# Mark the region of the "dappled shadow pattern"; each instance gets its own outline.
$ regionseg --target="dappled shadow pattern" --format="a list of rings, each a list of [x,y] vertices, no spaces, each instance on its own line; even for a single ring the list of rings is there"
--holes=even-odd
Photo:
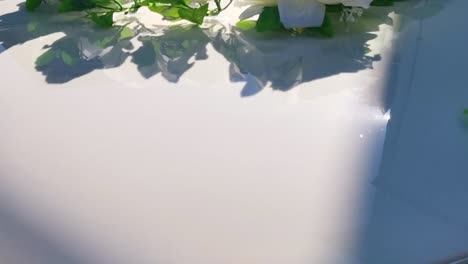
[[[136,64],[140,73],[146,78],[149,78],[156,74],[161,73],[165,79],[171,82],[177,82],[181,76],[193,66],[194,62],[190,63],[191,58],[198,60],[203,60],[208,59],[206,47],[210,40],[198,26],[175,26],[163,30],[163,34],[158,36],[141,36],[137,38],[143,45],[132,54],[132,62]]]
[[[378,31],[380,24],[393,23],[388,16],[392,8],[374,8],[369,11],[355,23],[347,24],[339,20],[339,13],[331,17],[336,29],[335,37],[329,38],[294,36],[283,33],[258,33],[253,30],[244,31],[229,25],[207,25],[202,28],[191,25],[161,26],[147,27],[135,19],[124,22],[110,29],[103,29],[85,22],[79,15],[60,15],[44,10],[30,14],[20,5],[19,11],[0,16],[0,41],[6,49],[55,32],[62,32],[64,36],[50,44],[44,46],[44,53],[37,58],[35,68],[43,74],[49,83],[64,83],[99,69],[118,67],[128,62],[135,64],[141,75],[146,78],[159,74],[170,82],[177,82],[199,60],[208,59],[207,45],[211,45],[230,62],[229,71],[231,81],[246,82],[241,96],[254,95],[268,85],[277,90],[286,91],[302,83],[346,72],[355,72],[372,67],[373,63],[381,58],[377,55],[369,56],[368,42],[377,36],[371,32]]]

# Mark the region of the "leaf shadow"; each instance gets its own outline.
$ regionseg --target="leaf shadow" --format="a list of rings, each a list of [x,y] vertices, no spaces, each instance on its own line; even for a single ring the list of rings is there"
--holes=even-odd
[[[34,13],[27,13],[21,4],[16,12],[0,16],[0,41],[6,50],[35,39],[55,33],[61,33],[63,36],[44,47],[44,52],[36,59],[34,67],[45,76],[45,82],[59,84],[68,82],[97,70],[120,67],[128,63],[135,64],[140,75],[147,79],[159,74],[169,82],[177,83],[198,61],[207,60],[210,53],[209,45],[229,62],[228,72],[230,81],[246,83],[240,95],[244,97],[255,95],[267,87],[281,91],[287,91],[300,84],[343,73],[350,73],[373,68],[373,64],[381,59],[379,54],[370,55],[369,42],[377,37],[375,33],[381,25],[393,23],[389,16],[393,9],[380,7],[371,9],[355,23],[341,23],[339,14],[331,14],[331,20],[335,28],[335,37],[328,38],[280,33],[259,33],[252,30],[243,31],[234,26],[223,24],[207,24],[203,28],[191,25],[157,26],[148,27],[136,19],[128,19],[109,29],[104,29],[85,22],[78,14],[56,14],[49,10],[41,9]]]

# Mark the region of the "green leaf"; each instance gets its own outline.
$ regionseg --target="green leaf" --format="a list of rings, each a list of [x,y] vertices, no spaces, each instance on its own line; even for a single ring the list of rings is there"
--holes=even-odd
[[[114,37],[108,36],[109,37],[105,37],[94,42],[95,45],[101,48],[104,48],[111,44],[114,39]]]
[[[120,9],[120,0],[64,0],[59,0],[59,4],[58,8],[59,12],[79,11],[83,11],[95,8],[102,8],[107,9],[110,11],[119,11]]]
[[[56,56],[55,52],[51,49],[41,55],[37,58],[35,63],[37,68],[38,67],[45,66],[51,63],[56,57]]]
[[[63,51],[60,54],[61,57],[64,63],[66,63],[68,65],[73,65],[74,63],[74,59],[67,53]]]
[[[35,10],[41,5],[42,1],[43,0],[26,0],[26,2],[25,6],[27,11],[31,12]]]
[[[342,11],[344,6],[341,4],[333,4],[331,5],[326,5],[326,12],[340,12]]]
[[[37,21],[32,21],[34,22],[29,22],[27,25],[27,30],[28,32],[32,32],[36,31],[37,28],[39,24]]]
[[[392,6],[394,4],[394,0],[375,0],[371,2],[371,6]]]
[[[181,18],[180,17],[179,12],[179,8],[170,6],[171,5],[163,5],[151,3],[151,4],[148,5],[148,9],[151,11],[158,13],[165,17],[167,19],[172,19],[172,20]]]
[[[310,28],[308,28],[304,29],[304,33],[311,35],[318,35],[324,37],[333,37],[334,33],[333,26],[330,18],[329,15],[325,15],[323,23],[320,27]]]
[[[120,33],[120,37],[119,37],[118,41],[123,40],[125,39],[134,37],[134,32],[130,29],[128,27],[124,27]]]
[[[468,116],[468,108],[463,110],[465,111],[463,112],[465,116]]]
[[[273,31],[277,31],[286,30],[281,22],[278,7],[265,7],[260,15],[258,19],[255,27],[258,32]]]
[[[180,18],[184,19],[199,25],[203,23],[204,19],[208,12],[208,4],[205,4],[200,7],[195,9],[188,8],[180,9],[179,12]]]
[[[92,21],[96,23],[98,25],[104,27],[111,27],[113,24],[113,16],[114,12],[112,11],[101,14],[95,13],[91,13],[90,17]]]
[[[236,23],[236,27],[238,27],[240,29],[245,31],[253,29],[256,27],[256,23],[258,22],[251,20],[243,20]]]
[[[62,0],[59,5],[58,8],[59,12],[66,12],[74,10],[73,4],[71,0]]]
[[[191,7],[190,4],[191,1],[187,0],[145,0],[139,3],[141,5],[146,5],[151,11],[156,12],[164,16],[165,19],[171,20],[175,20],[184,19],[191,22],[198,24],[202,24],[205,16],[208,14],[208,4],[201,5],[200,7],[196,8]]]

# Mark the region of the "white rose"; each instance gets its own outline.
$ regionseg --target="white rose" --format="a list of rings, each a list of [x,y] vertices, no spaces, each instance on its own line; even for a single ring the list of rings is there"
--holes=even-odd
[[[273,6],[277,5],[279,10],[281,22],[287,28],[296,28],[317,27],[322,25],[325,14],[325,5],[342,4],[346,6],[368,8],[370,4],[374,0],[237,0],[237,5],[251,6],[241,15],[240,19],[245,19],[261,12],[264,6]]]

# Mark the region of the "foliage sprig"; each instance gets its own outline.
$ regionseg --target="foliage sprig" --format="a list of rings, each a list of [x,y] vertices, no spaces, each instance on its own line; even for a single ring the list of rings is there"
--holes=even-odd
[[[142,7],[147,7],[149,10],[162,15],[164,19],[173,21],[182,20],[186,20],[199,25],[203,23],[205,17],[209,15],[216,15],[223,11],[226,7],[230,5],[230,1],[225,7],[222,7],[221,0],[215,0],[216,9],[210,10],[208,3],[196,2],[189,0],[134,0],[130,3],[125,3],[121,0],[59,0],[58,9],[59,12],[81,11],[86,12],[88,17],[94,22],[100,26],[109,27],[113,25],[113,15],[117,12],[131,13],[135,12]],[[26,11],[34,11],[46,1],[42,0],[26,0]]]

